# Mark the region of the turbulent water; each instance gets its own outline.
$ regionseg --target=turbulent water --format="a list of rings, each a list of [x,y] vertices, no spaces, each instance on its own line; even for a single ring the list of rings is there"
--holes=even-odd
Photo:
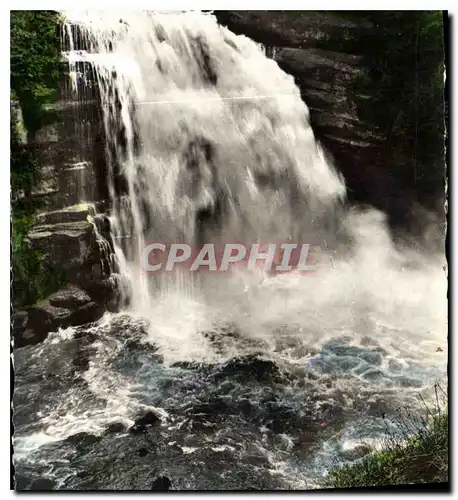
[[[57,489],[150,489],[153,479],[162,474],[171,478],[173,489],[297,489],[317,486],[330,466],[359,457],[364,444],[374,447],[386,428],[381,414],[393,415],[400,404],[418,408],[420,395],[428,398],[435,380],[445,384],[447,347],[446,286],[443,258],[395,248],[386,229],[384,215],[370,210],[354,211],[344,210],[345,185],[316,143],[308,119],[308,111],[293,80],[252,41],[220,27],[212,16],[199,13],[70,14],[67,32],[67,54],[76,93],[86,74],[81,68],[91,66],[99,90],[106,131],[113,232],[118,269],[126,279],[124,312],[105,316],[99,323],[51,333],[43,344],[15,350],[15,464],[19,489],[29,489],[37,479],[48,478]],[[176,274],[153,279],[138,267],[138,251],[148,242],[216,243],[293,241],[320,245],[330,264],[308,275],[280,275],[260,280],[256,274]],[[162,420],[138,434],[132,424],[150,409]]]

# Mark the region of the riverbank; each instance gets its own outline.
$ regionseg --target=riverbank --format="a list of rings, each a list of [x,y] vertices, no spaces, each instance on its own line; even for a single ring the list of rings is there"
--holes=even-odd
[[[409,422],[414,425],[416,430],[414,434],[405,440],[397,436],[390,434],[381,450],[366,456],[360,461],[332,470],[326,480],[326,487],[337,488],[348,488],[404,484],[448,482],[448,407],[431,418],[428,423],[422,419]],[[410,420],[410,416],[408,413],[406,418]]]

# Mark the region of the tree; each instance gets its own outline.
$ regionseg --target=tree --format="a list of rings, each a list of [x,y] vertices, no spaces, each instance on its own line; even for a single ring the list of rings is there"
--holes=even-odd
[[[60,278],[46,266],[43,256],[29,247],[27,238],[32,222],[32,217],[38,206],[31,195],[33,186],[38,181],[39,160],[32,147],[21,139],[18,129],[18,108],[22,111],[23,124],[27,130],[28,142],[32,142],[37,130],[54,117],[46,110],[45,105],[54,99],[60,75],[60,15],[53,11],[11,11],[11,41],[10,52],[11,74],[11,134],[10,138],[11,156],[10,161],[12,222],[11,249],[13,304],[18,305],[32,303],[39,298],[46,295],[59,285]]]

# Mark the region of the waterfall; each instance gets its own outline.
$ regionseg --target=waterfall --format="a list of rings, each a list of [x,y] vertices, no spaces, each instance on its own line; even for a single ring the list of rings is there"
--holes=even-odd
[[[442,255],[425,254],[412,247],[402,248],[387,230],[385,214],[367,207],[345,204],[345,185],[316,141],[309,120],[309,112],[292,77],[279,68],[272,49],[220,27],[212,14],[192,13],[104,12],[68,12],[61,39],[71,78],[63,93],[72,102],[67,116],[72,148],[59,144],[74,173],[82,172],[81,185],[98,189],[75,189],[70,176],[64,178],[75,193],[71,203],[89,202],[84,206],[66,207],[65,219],[77,223],[58,223],[51,234],[54,212],[38,215],[46,250],[68,259],[64,246],[72,237],[71,255],[87,253],[89,239],[79,237],[83,226],[91,236],[91,257],[71,268],[90,285],[70,300],[82,305],[73,314],[66,289],[16,315],[21,323],[33,312],[46,330],[55,328],[47,312],[71,319],[104,301],[106,313],[97,321],[50,332],[43,342],[14,349],[14,464],[17,489],[96,490],[150,490],[159,475],[172,479],[173,490],[289,490],[321,486],[329,468],[359,460],[398,428],[405,438],[404,408],[411,423],[438,404],[436,380],[447,390],[447,286]],[[318,246],[334,260],[312,273],[260,273],[247,267],[220,273],[185,270],[148,274],[141,268],[139,254],[149,242],[223,245],[286,242]],[[66,163],[58,161],[55,170],[65,171]],[[91,175],[84,175],[84,166],[93,166]],[[118,289],[125,302],[118,307]]]
[[[107,140],[108,185],[112,206],[112,229],[119,265],[132,284],[132,305],[141,309],[147,308],[154,288],[149,277],[139,268],[139,253],[148,242],[200,244],[206,242],[298,241],[318,244],[335,221],[335,208],[345,196],[345,184],[329,163],[316,141],[309,123],[309,112],[292,77],[283,72],[258,44],[243,36],[237,36],[218,24],[212,15],[193,12],[173,13],[141,12],[116,14],[112,12],[68,12],[65,35],[69,38],[66,55],[75,82],[81,68],[91,68],[96,78]]]

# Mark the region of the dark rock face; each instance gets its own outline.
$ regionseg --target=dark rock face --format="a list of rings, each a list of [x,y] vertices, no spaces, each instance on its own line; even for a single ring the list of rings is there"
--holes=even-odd
[[[101,111],[97,94],[97,86],[93,83],[94,74],[90,65],[83,65],[77,69],[84,72],[85,78],[77,78],[78,93],[74,92],[66,63],[62,63],[62,69],[56,95],[56,102],[48,106],[48,110],[56,117],[53,121],[44,125],[32,136],[28,137],[27,147],[35,153],[40,160],[39,181],[33,188],[32,197],[44,205],[47,210],[56,210],[78,204],[82,199],[94,201],[108,198],[106,175],[105,136]],[[82,40],[75,33],[75,40]],[[64,45],[69,40],[65,36]]]
[[[55,293],[22,311],[16,311],[13,317],[13,332],[16,347],[38,343],[45,339],[48,333],[60,327],[64,328],[94,321],[100,318],[105,310],[112,310],[116,307],[113,301],[116,297],[116,281],[110,278],[111,269],[110,262],[111,245],[104,237],[110,238],[107,230],[103,236],[91,219],[96,212],[92,205],[78,205],[60,210],[38,214],[35,219],[36,224],[28,236],[32,248],[41,252],[46,262],[59,272],[64,274],[67,284]]]
[[[103,247],[104,243],[97,233],[94,223],[89,220],[95,210],[89,205],[78,205],[61,210],[40,214],[36,218],[37,224],[28,235],[31,247],[41,251],[45,256],[47,263],[65,272],[68,281],[85,285],[103,277],[107,274],[106,261],[107,256],[103,254]]]
[[[329,37],[339,35],[344,28],[348,34],[358,31],[371,29],[371,23],[357,23],[330,15],[326,12],[304,12],[299,16],[292,17],[289,13],[278,11],[215,11],[214,13],[220,23],[228,28],[236,34],[244,34],[257,41],[271,46],[304,48],[316,41]]]
[[[379,23],[363,20],[361,15],[325,12],[243,11],[214,11],[215,16],[221,24],[237,34],[244,34],[272,50],[268,51],[282,69],[293,76],[310,111],[310,120],[316,137],[331,154],[336,165],[345,177],[349,200],[373,205],[387,213],[392,227],[399,225],[410,228],[417,221],[427,228],[432,223],[425,220],[423,206],[443,217],[443,190],[437,174],[435,184],[425,181],[420,186],[411,170],[416,160],[416,150],[410,146],[415,138],[390,133],[393,128],[375,120],[367,121],[367,110],[374,105],[380,107],[379,86],[372,73],[374,64],[378,64],[371,47],[383,43],[384,29],[394,29],[391,18]],[[359,96],[358,83],[369,75],[371,91],[367,95]],[[398,106],[400,114],[413,114],[401,100],[397,103],[387,102],[386,107]],[[389,68],[394,82],[402,70],[396,67],[397,59]],[[436,155],[440,161],[443,154],[439,147]],[[436,133],[439,143],[443,132]],[[409,73],[414,76],[415,70],[413,65]],[[441,60],[439,55],[436,59],[438,68]],[[423,82],[427,84],[428,76],[423,76]],[[410,125],[409,134],[415,134]],[[414,64],[408,59],[405,64]],[[432,163],[428,159],[429,170]],[[437,107],[441,105],[439,97]]]
[[[44,340],[49,332],[62,328],[73,326],[95,321],[101,317],[104,311],[103,306],[94,302],[84,290],[78,288],[73,285],[69,285],[63,289],[53,294],[47,299],[40,301],[36,304],[28,308],[27,311],[19,311],[18,314],[21,318],[24,313],[27,314],[27,321],[20,323],[14,323],[14,328],[15,346],[19,347],[36,344]]]
[[[94,76],[91,67],[85,67],[85,79],[78,80],[78,93],[73,92],[69,76],[64,67],[57,93],[57,102],[50,106],[55,119],[27,137],[27,148],[36,155],[40,165],[37,182],[30,194],[30,201],[44,212],[35,215],[33,228],[28,235],[28,242],[32,251],[37,251],[43,258],[47,268],[55,269],[58,283],[68,284],[56,293],[23,311],[15,311],[12,328],[16,347],[43,341],[49,331],[97,320],[105,310],[116,310],[119,293],[111,264],[113,251],[108,220],[105,215],[96,213],[108,209],[102,201],[108,199],[104,128],[96,88],[89,80]],[[80,203],[81,199],[92,200],[92,204]]]

